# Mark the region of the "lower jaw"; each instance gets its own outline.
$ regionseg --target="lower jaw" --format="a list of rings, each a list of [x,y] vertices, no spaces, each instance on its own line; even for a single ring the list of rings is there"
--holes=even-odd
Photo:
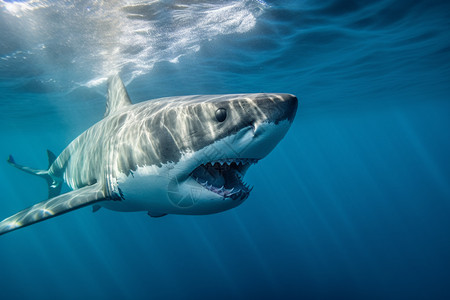
[[[218,187],[208,183],[207,181],[203,182],[197,178],[193,179],[199,184],[203,187],[202,188],[213,193],[222,198],[227,199],[238,200],[242,201],[247,199],[253,187],[249,187],[249,186],[242,183],[236,186],[231,187],[226,184],[224,186]]]

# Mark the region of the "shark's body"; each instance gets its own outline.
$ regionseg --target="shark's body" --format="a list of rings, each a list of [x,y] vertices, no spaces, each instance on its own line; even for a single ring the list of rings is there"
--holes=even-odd
[[[94,205],[94,211],[101,207],[119,211],[148,211],[149,215],[156,217],[168,214],[208,214],[223,211],[237,206],[247,198],[251,190],[242,180],[249,166],[267,155],[285,135],[293,120],[297,109],[297,100],[295,96],[286,94],[253,94],[175,97],[152,100],[132,105],[120,77],[116,76],[109,80],[107,108],[104,119],[92,126],[71,143],[56,159],[49,151],[49,170],[36,170],[16,164],[12,156],[7,162],[25,171],[45,178],[49,184],[49,198],[0,222],[0,235],[5,233],[88,205]],[[74,191],[58,196],[62,182],[67,183]]]

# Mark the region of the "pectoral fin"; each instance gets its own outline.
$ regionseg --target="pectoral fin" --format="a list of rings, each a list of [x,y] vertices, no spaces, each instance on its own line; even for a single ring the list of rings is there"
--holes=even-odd
[[[106,196],[103,184],[97,183],[96,184],[78,189],[38,203],[7,218],[0,222],[0,235],[53,217],[63,214],[76,209],[102,201],[109,200]]]

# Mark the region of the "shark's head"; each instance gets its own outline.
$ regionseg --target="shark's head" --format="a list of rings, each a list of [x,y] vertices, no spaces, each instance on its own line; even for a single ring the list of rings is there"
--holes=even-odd
[[[186,99],[181,103],[176,104],[176,111],[162,119],[169,132],[177,132],[169,138],[175,140],[178,148],[183,154],[171,172],[172,176],[169,184],[168,193],[169,198],[176,207],[184,209],[186,214],[204,214],[222,211],[237,206],[248,197],[252,189],[249,185],[244,182],[244,176],[249,168],[270,153],[285,135],[294,119],[298,104],[297,98],[289,94],[245,94],[243,95],[203,96],[191,100]]]
[[[105,119],[97,124],[95,132],[111,132],[103,144],[107,147],[109,155],[106,159],[107,163],[107,186],[110,194],[125,201],[115,201],[110,208],[120,210],[148,210],[152,215],[175,214],[206,214],[223,211],[237,206],[249,196],[251,189],[244,181],[244,177],[249,168],[270,153],[285,135],[293,122],[297,110],[298,102],[295,96],[288,94],[268,94],[200,95],[162,98],[139,103],[132,106],[124,86],[119,77],[115,75],[109,83],[107,109],[105,115]]]

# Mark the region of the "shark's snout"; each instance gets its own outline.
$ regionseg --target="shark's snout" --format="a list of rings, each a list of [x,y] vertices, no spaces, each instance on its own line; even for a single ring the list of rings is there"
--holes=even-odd
[[[277,125],[281,122],[291,124],[295,117],[298,105],[298,100],[296,96],[289,94],[265,94],[255,101],[256,105],[259,111],[259,113],[255,115],[250,125],[252,127],[255,139],[266,131],[266,124],[272,124]]]
[[[286,119],[290,121],[291,122],[294,120],[298,106],[298,101],[297,97],[291,94],[282,94],[280,95],[283,100],[283,101],[278,104],[280,109],[283,111],[281,115],[280,120]]]
[[[267,123],[272,123],[276,125],[281,122],[286,121],[290,123],[294,120],[296,113],[298,105],[298,101],[296,96],[289,94],[259,94],[254,98],[253,103],[255,108],[248,116],[249,119],[251,119],[251,125],[254,129],[256,135],[258,135],[258,128],[260,124]]]

